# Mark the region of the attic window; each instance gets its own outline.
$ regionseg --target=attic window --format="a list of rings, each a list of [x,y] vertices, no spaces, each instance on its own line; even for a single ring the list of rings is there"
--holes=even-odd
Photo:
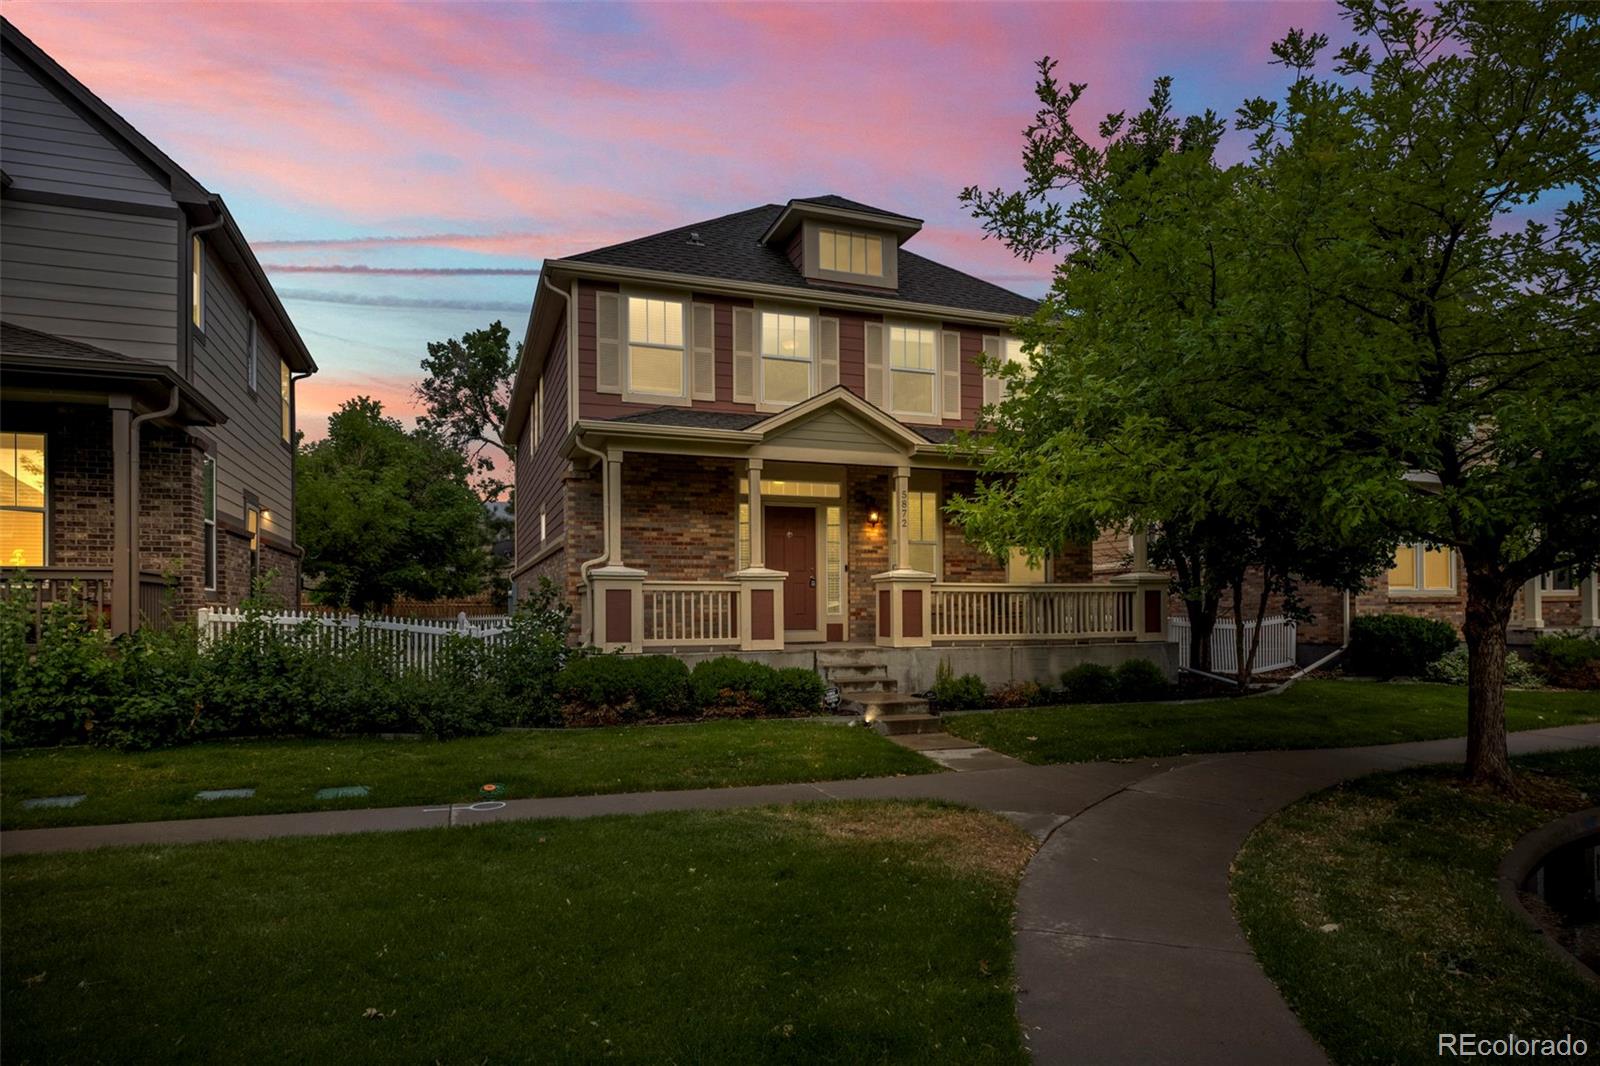
[[[883,239],[880,235],[827,228],[820,228],[818,235],[819,268],[824,271],[863,275],[882,278],[883,274]]]

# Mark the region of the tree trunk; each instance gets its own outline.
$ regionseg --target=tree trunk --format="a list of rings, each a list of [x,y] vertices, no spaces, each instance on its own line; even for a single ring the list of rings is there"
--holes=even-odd
[[[1263,570],[1261,591],[1258,601],[1255,620],[1256,624],[1247,654],[1240,656],[1238,673],[1238,684],[1241,691],[1246,691],[1253,674],[1253,665],[1259,649],[1266,610],[1269,602],[1272,586],[1267,574]],[[1242,635],[1239,642],[1242,649]]]
[[[1469,568],[1464,633],[1469,655],[1466,775],[1469,780],[1504,790],[1512,783],[1508,759],[1504,688],[1508,622],[1519,583],[1509,582],[1503,574],[1489,570],[1475,574]]]
[[[1192,669],[1210,672],[1212,668],[1211,641],[1217,618],[1219,597],[1208,595],[1198,599],[1184,599],[1189,625],[1189,664]]]
[[[1242,613],[1243,595],[1243,579],[1242,574],[1235,577],[1231,585],[1234,626],[1235,660],[1236,665],[1235,680],[1240,695],[1244,692],[1248,681],[1246,665],[1244,630],[1244,621]]]

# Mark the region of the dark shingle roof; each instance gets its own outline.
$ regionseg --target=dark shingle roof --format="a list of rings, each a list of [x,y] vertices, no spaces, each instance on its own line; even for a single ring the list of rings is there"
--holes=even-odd
[[[571,261],[692,275],[727,281],[775,285],[823,294],[829,291],[846,291],[888,300],[1016,316],[1032,314],[1036,301],[900,248],[897,292],[808,281],[780,249],[760,243],[761,238],[785,207],[769,204],[568,257]],[[840,198],[819,196],[815,201],[838,200],[841,206],[887,214]],[[690,234],[698,234],[698,243],[690,243]]]
[[[791,202],[810,204],[882,216],[894,219],[916,222],[922,221],[900,213],[885,210],[832,194],[825,194],[820,196],[796,198]]]
[[[136,365],[144,362],[110,350],[71,340],[8,322],[0,321],[0,354],[18,357],[26,356],[53,359],[93,360],[100,361],[108,360]]]
[[[711,411],[680,407],[660,407],[637,413],[618,417],[606,421],[711,429],[740,430],[748,429],[775,416],[771,414]],[[955,430],[945,428],[904,424],[906,428],[915,432],[931,443],[945,443],[954,436]]]

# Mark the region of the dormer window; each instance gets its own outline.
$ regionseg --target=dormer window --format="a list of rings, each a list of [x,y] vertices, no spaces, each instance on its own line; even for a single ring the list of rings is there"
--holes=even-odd
[[[881,279],[883,275],[883,236],[876,234],[828,228],[818,228],[818,260],[820,268],[825,271],[863,275]]]

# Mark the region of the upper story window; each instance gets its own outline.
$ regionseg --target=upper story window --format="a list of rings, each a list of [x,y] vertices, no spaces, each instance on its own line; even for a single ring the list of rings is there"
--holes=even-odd
[[[287,362],[280,361],[280,427],[282,441],[288,444],[292,439],[292,427],[291,380],[290,369]]]
[[[47,496],[45,454],[46,440],[43,434],[0,432],[0,566],[11,567],[46,566],[46,504]]]
[[[531,434],[531,448],[537,450],[540,445],[543,434],[543,423],[544,391],[543,378],[541,375],[536,386],[536,393],[530,414]]]
[[[879,278],[883,277],[883,238],[879,235],[821,227],[818,232],[818,264],[823,271],[857,274]]]
[[[1431,547],[1419,544],[1401,544],[1396,551],[1395,562],[1388,575],[1388,587],[1391,592],[1431,592],[1446,593],[1455,589],[1455,574],[1454,555],[1452,549]]]
[[[685,303],[680,300],[630,295],[627,300],[627,392],[646,396],[681,397],[686,396]]]
[[[892,413],[930,417],[934,414],[937,330],[929,327],[891,325],[888,330],[890,391]]]
[[[790,405],[807,399],[812,393],[814,350],[812,335],[812,321],[810,315],[762,311],[760,335],[761,373],[761,399],[763,403],[775,405]]]
[[[191,255],[191,277],[190,281],[191,317],[193,325],[203,331],[205,327],[204,258],[204,244],[199,236],[193,236],[192,240]]]

